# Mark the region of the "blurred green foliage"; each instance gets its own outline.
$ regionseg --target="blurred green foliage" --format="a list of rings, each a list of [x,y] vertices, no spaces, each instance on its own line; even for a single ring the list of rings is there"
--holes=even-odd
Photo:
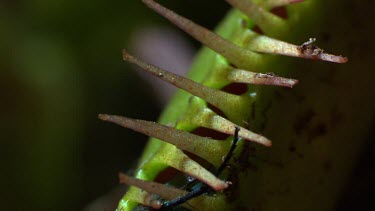
[[[1,84],[1,116],[3,163],[6,168],[2,170],[2,187],[6,189],[3,199],[2,209],[31,210],[76,210],[113,188],[117,183],[116,175],[121,167],[130,167],[135,155],[140,152],[141,140],[133,145],[138,146],[135,150],[126,143],[139,138],[131,134],[121,133],[118,128],[98,124],[96,117],[99,112],[119,113],[148,118],[155,119],[159,109],[152,105],[153,101],[147,90],[147,85],[138,86],[140,80],[132,71],[128,71],[121,60],[121,52],[131,31],[141,22],[150,22],[144,7],[135,1],[119,1],[112,4],[102,1],[18,1],[2,3],[1,12]]]

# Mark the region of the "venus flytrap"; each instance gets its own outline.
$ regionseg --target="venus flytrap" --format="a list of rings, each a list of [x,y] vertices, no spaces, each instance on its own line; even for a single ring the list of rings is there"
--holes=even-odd
[[[172,167],[195,178],[219,192],[215,196],[203,195],[191,199],[182,206],[189,209],[212,210],[221,210],[236,209],[244,205],[259,210],[263,209],[260,203],[270,201],[264,210],[276,210],[279,194],[270,194],[262,189],[260,184],[264,176],[266,186],[279,188],[283,184],[274,184],[279,180],[269,181],[271,174],[262,174],[262,172],[275,172],[274,161],[267,163],[269,158],[266,146],[271,146],[271,141],[264,136],[250,131],[245,125],[249,124],[258,127],[268,120],[267,99],[271,89],[262,89],[263,85],[279,86],[291,88],[299,81],[274,75],[268,72],[278,72],[286,64],[276,63],[276,55],[280,55],[339,63],[347,63],[347,58],[326,53],[311,43],[300,45],[295,45],[279,40],[286,38],[300,17],[297,8],[294,13],[288,13],[291,18],[283,19],[268,11],[273,8],[301,2],[300,0],[268,0],[264,1],[236,0],[226,0],[232,5],[242,11],[232,10],[217,29],[215,33],[175,13],[152,0],[142,0],[146,5],[173,23],[212,50],[205,48],[199,53],[187,78],[179,76],[141,61],[124,50],[123,55],[124,59],[141,67],[147,72],[184,90],[178,92],[159,120],[162,125],[150,122],[109,115],[100,115],[99,118],[137,131],[153,137],[142,156],[134,179],[120,173],[120,182],[132,186],[119,204],[118,210],[132,210],[138,203],[158,209],[163,207],[162,200],[172,200],[190,192],[151,181],[155,179],[165,168]],[[261,145],[250,148],[248,141],[241,141],[236,149],[234,161],[230,162],[233,169],[225,173],[223,178],[219,175],[215,175],[185,154],[185,150],[202,158],[216,167],[220,166],[222,159],[231,147],[230,138],[225,141],[198,136],[188,133],[198,128],[206,128],[230,135],[234,135],[234,127],[241,125],[238,136]],[[247,90],[242,95],[219,90],[233,83],[247,84]],[[285,165],[287,157],[279,143],[272,148],[276,162]],[[249,164],[249,153],[257,159],[256,164],[263,170],[247,175],[246,170]],[[278,119],[281,128],[300,113],[292,111],[290,116]],[[265,33],[263,35],[256,33],[252,29],[256,24]],[[216,106],[224,115],[214,112],[210,105]],[[289,130],[286,134],[275,139],[288,140]],[[230,195],[241,193],[236,197],[228,197],[219,191],[223,191]],[[224,182],[228,178],[238,178],[230,180],[234,185]],[[306,3],[300,10],[306,9],[311,3]],[[260,151],[259,156],[254,150]],[[235,185],[241,183],[241,188]],[[289,178],[280,172],[283,177]],[[284,197],[289,198],[288,193]]]

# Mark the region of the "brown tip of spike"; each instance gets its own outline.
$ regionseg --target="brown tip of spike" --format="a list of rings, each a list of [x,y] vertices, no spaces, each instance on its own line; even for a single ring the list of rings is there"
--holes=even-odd
[[[131,58],[134,58],[134,56],[133,56],[129,53],[127,53],[129,52],[125,49],[122,50],[123,58],[125,60],[127,60]]]
[[[299,57],[309,58],[312,59],[326,61],[337,63],[346,63],[349,59],[340,55],[339,56],[325,53],[324,50],[314,45],[312,45],[316,40],[316,38],[310,38],[309,40],[301,45],[296,47]]]
[[[110,115],[104,114],[99,114],[98,117],[99,119],[104,121],[108,121],[110,117],[108,116]]]

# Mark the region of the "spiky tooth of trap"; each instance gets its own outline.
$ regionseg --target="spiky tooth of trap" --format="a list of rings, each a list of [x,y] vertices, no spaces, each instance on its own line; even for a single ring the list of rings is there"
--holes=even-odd
[[[223,133],[230,135],[234,135],[235,128],[237,125],[222,117],[216,114],[212,113],[210,117],[212,121],[206,121],[202,122],[202,127],[205,127],[210,128]],[[242,127],[238,127],[240,128],[239,135],[238,133],[239,137],[261,144],[265,146],[269,147],[273,144],[270,140],[263,136],[252,132]]]
[[[123,50],[123,59],[128,61],[137,65],[147,72],[165,81],[194,95],[203,99],[209,103],[215,106],[224,112],[225,114],[230,115],[234,109],[239,109],[243,107],[243,106],[247,106],[247,102],[244,97],[228,93],[215,89],[208,87],[184,77],[174,74],[170,72],[166,71],[144,62],[131,55],[125,50]]]
[[[120,184],[126,184],[124,185],[134,186],[148,192],[148,193],[155,194],[165,199],[169,200],[174,199],[180,196],[187,194],[187,192],[176,188],[155,182],[141,180],[141,179],[131,177],[125,174],[119,172],[119,176]],[[157,208],[153,207],[153,208],[158,209],[161,207]],[[151,200],[147,200],[145,201],[149,201]]]
[[[163,199],[168,200],[172,200],[185,195],[189,192],[174,187],[169,185],[161,184],[156,182],[146,181],[131,177],[123,173],[119,173],[120,184],[123,184],[136,187],[142,190],[148,192],[141,194],[141,198],[137,199],[137,202],[142,204],[146,206],[149,206],[155,209],[160,209],[162,204],[160,200],[155,199],[155,198],[152,194],[159,196]],[[196,198],[189,200],[189,205],[181,205],[187,208],[191,208],[192,205],[199,205],[203,199],[206,200],[210,200],[209,196],[202,195],[198,201]]]
[[[305,1],[303,0],[266,0],[264,1],[259,3],[260,6],[266,8],[264,9],[269,9],[277,7],[281,7],[284,6],[301,2]]]
[[[145,191],[134,186],[131,186],[127,192],[127,200],[133,202],[157,209],[160,209],[161,207],[161,203],[158,201],[153,199],[148,192]],[[127,203],[126,200],[121,200],[120,203],[119,207],[125,207]],[[133,194],[128,194],[131,192]]]
[[[152,122],[141,120],[133,119],[125,117],[113,115],[100,114],[99,117],[102,120],[114,123],[119,125],[136,131],[155,138],[162,140],[199,156],[216,165],[218,165],[221,161],[220,155],[225,154],[230,147],[230,142],[217,140],[196,135],[190,133],[182,130],[178,130],[172,127],[162,125]]]
[[[229,184],[221,180],[208,171],[206,169],[183,153],[183,151],[179,149],[174,147],[167,152],[161,154],[163,161],[170,166],[184,173],[193,177],[206,184],[212,188],[216,191],[220,191],[226,189]]]
[[[285,78],[276,76],[272,75],[274,74],[269,74],[257,73],[239,69],[233,69],[228,75],[228,80],[229,80],[233,82],[240,83],[255,84],[266,85],[281,86],[291,88],[296,84],[298,83],[298,80]]]
[[[181,119],[177,124],[178,126],[185,125],[185,127],[189,127],[192,123],[194,126],[198,126],[207,128],[226,134],[233,136],[235,132],[235,128],[237,125],[223,117],[217,114],[206,106],[205,102],[198,98],[193,96],[189,100],[189,108],[185,114],[184,118]],[[271,146],[272,142],[264,136],[254,133],[242,127],[238,126],[240,127],[239,136],[240,137],[253,142],[261,144],[265,146]]]
[[[261,28],[264,33],[273,36],[277,35],[281,32],[279,31],[287,30],[288,27],[285,21],[281,18],[275,15],[254,3],[250,0],[226,0],[227,2],[233,6],[233,7],[238,9],[245,14],[252,20]]]
[[[319,60],[337,63],[344,63],[347,61],[347,57],[338,56],[330,54],[324,53],[323,50],[315,46],[302,44],[304,45],[299,46],[271,38],[267,36],[261,35],[255,35],[248,43],[247,48],[253,51],[261,53],[275,54],[301,58]]]
[[[143,0],[144,3],[150,8],[170,21],[184,31],[205,45],[228,59],[232,63],[241,68],[252,69],[258,69],[261,65],[262,56],[258,54],[234,44],[220,36],[205,28],[179,15],[155,2],[152,0]]]
[[[161,125],[151,122],[140,120],[136,120],[124,117],[112,115],[100,114],[99,119],[117,124],[122,126],[168,142],[176,145],[209,161],[218,166],[221,162],[221,155],[228,151],[230,147],[230,142],[216,140],[198,136],[189,133],[185,131],[177,130],[171,127]],[[188,157],[179,148],[171,147],[166,151],[161,154],[160,161],[205,183],[217,191],[222,190],[228,187],[228,184],[218,178],[204,168],[199,164]]]

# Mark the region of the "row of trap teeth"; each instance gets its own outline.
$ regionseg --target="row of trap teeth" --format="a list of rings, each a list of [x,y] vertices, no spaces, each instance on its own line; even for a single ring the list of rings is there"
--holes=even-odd
[[[208,161],[218,167],[222,160],[222,156],[228,152],[231,143],[227,141],[221,141],[192,134],[177,128],[190,128],[205,127],[229,135],[234,135],[236,124],[243,121],[242,112],[232,112],[236,110],[245,110],[250,107],[251,100],[248,95],[236,95],[213,88],[167,71],[141,61],[124,50],[123,59],[140,67],[145,71],[171,84],[192,94],[185,114],[174,127],[166,126],[152,122],[105,114],[100,114],[99,119],[111,122],[161,140],[170,144],[163,144],[140,165],[135,178],[120,173],[120,182],[132,186],[119,207],[126,206],[129,201],[143,204],[157,209],[161,207],[161,202],[153,198],[150,194],[155,194],[166,200],[170,200],[187,193],[186,191],[149,181],[154,179],[158,173],[167,167],[172,167],[195,178],[211,187],[214,191],[220,191],[228,188],[228,183],[218,178],[184,153],[183,150],[194,154]],[[291,88],[296,84],[297,80],[280,77],[270,74],[255,73],[248,70],[261,70],[261,65],[267,62],[267,57],[263,54],[275,54],[340,63],[344,63],[348,60],[344,57],[327,54],[322,51],[313,52],[306,49],[311,49],[311,43],[298,46],[274,39],[257,33],[249,29],[244,30],[244,45],[240,46],[181,16],[151,0],[142,0],[146,5],[176,25],[190,35],[225,58],[231,64],[217,70],[215,80],[221,81],[223,86],[233,83],[240,83],[282,86]],[[302,1],[300,0],[266,0],[258,5],[248,0],[227,0],[233,7],[237,8],[254,21],[265,34],[276,37],[280,30],[287,30],[289,26],[285,20],[268,11],[273,8],[283,6]],[[240,138],[267,146],[271,146],[271,141],[265,137],[241,127],[239,133]],[[207,103],[211,104],[222,111],[227,118],[221,116],[208,108]],[[155,171],[147,172],[151,167]]]

